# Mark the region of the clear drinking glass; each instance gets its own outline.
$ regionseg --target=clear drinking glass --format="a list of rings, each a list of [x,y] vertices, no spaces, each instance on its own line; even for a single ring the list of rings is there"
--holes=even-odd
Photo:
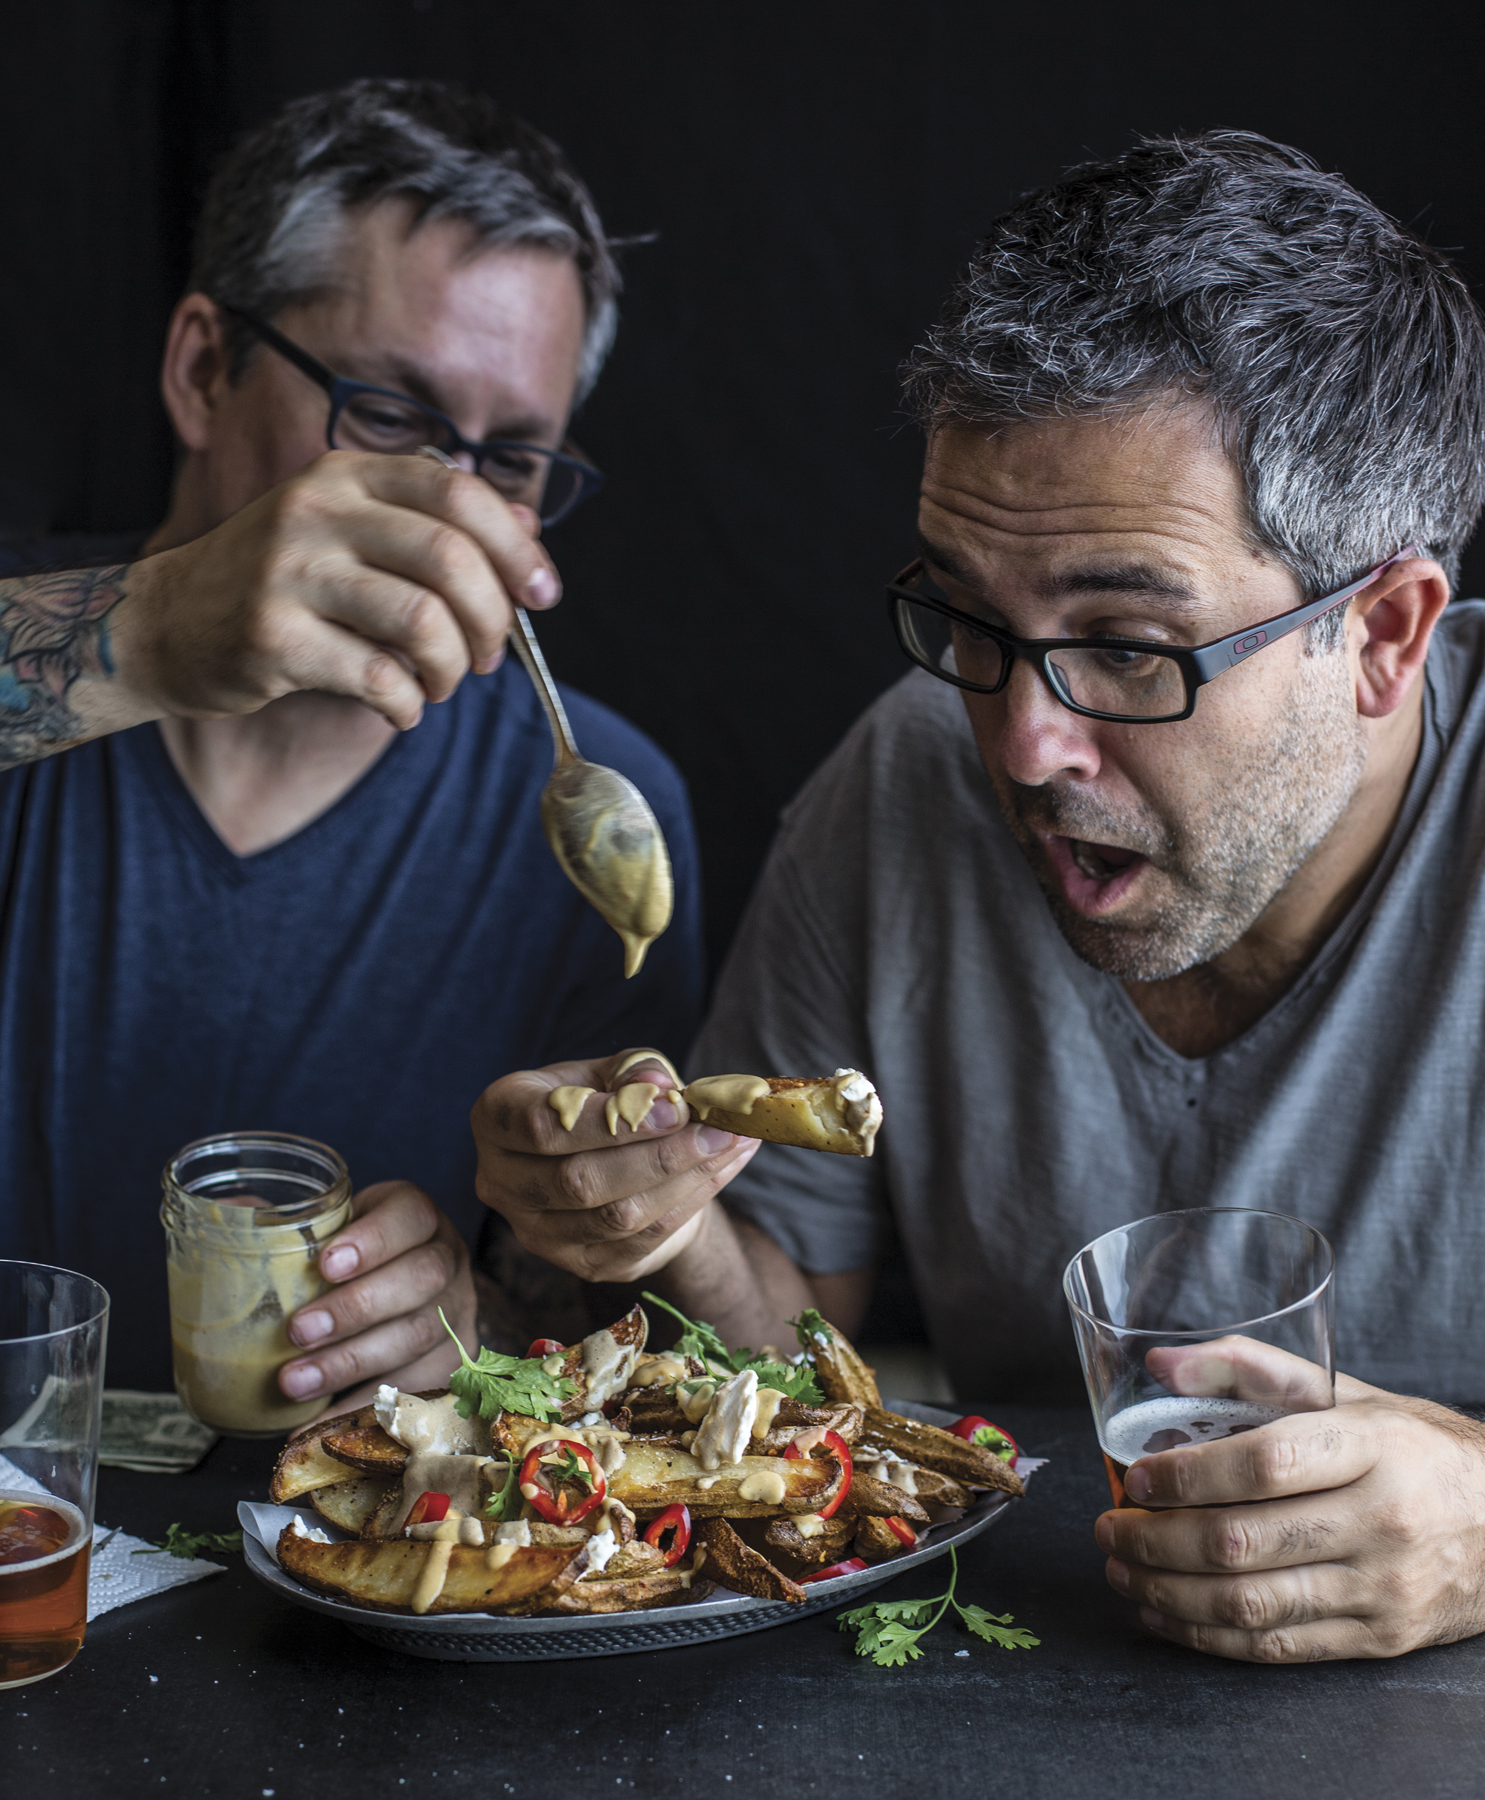
[[[292,1401],[278,1388],[277,1372],[297,1351],[287,1335],[287,1318],[326,1289],[317,1264],[320,1251],[350,1218],[351,1184],[345,1164],[334,1150],[311,1139],[281,1133],[242,1132],[197,1141],[183,1148],[164,1169],[161,1216],[166,1232],[174,1379],[179,1398],[195,1419],[218,1432],[237,1437],[277,1436],[300,1426],[324,1408],[323,1398]]]
[[[74,1658],[84,1641],[109,1301],[106,1291],[87,1277],[46,1265],[0,1260],[0,1688],[20,1686],[56,1673]]]
[[[1111,1231],[1080,1250],[1067,1267],[1063,1281],[1115,1507],[1130,1506],[1123,1484],[1130,1465],[1144,1455],[1236,1435],[1285,1415],[1334,1405],[1334,1257],[1327,1239],[1304,1221],[1283,1214],[1247,1209],[1194,1209],[1157,1215]]]

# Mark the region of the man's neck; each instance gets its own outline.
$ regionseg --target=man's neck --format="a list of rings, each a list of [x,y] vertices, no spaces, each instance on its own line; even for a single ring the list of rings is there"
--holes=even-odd
[[[1422,681],[1418,681],[1399,710],[1378,723],[1362,780],[1340,819],[1243,937],[1218,957],[1162,981],[1124,981],[1125,990],[1151,1029],[1178,1054],[1195,1058],[1212,1054],[1242,1035],[1278,1002],[1304,971],[1355,901],[1385,849],[1401,810],[1422,739]]]

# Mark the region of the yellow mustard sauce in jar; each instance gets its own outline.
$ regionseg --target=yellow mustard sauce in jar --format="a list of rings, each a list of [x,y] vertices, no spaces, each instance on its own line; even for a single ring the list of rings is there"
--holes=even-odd
[[[270,1132],[242,1132],[199,1140],[181,1150],[164,1169],[161,1220],[165,1228],[175,1387],[184,1406],[201,1423],[232,1437],[269,1437],[295,1429],[324,1409],[324,1397],[292,1401],[277,1386],[278,1369],[299,1352],[286,1333],[287,1318],[326,1289],[316,1262],[321,1248],[350,1217],[351,1187],[348,1171],[336,1151],[311,1139]]]

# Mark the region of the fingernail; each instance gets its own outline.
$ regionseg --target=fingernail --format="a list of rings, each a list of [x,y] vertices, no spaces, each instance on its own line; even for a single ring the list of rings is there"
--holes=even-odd
[[[340,1279],[354,1272],[359,1265],[359,1250],[353,1245],[348,1244],[332,1247],[323,1254],[320,1260],[321,1273],[328,1279]]]
[[[283,1368],[280,1373],[279,1384],[292,1398],[303,1398],[319,1392],[323,1384],[320,1370],[313,1363]]]
[[[1125,1492],[1131,1499],[1141,1502],[1149,1499],[1152,1486],[1149,1474],[1145,1467],[1137,1464],[1127,1472],[1124,1482]]]
[[[1095,1525],[1095,1538],[1099,1548],[1107,1555],[1112,1555],[1114,1548],[1113,1520],[1106,1514],[1100,1517]]]
[[[1130,1570],[1128,1565],[1119,1559],[1111,1557],[1108,1562],[1106,1571],[1108,1580],[1115,1589],[1122,1594],[1127,1594],[1130,1580]]]
[[[531,603],[542,607],[554,604],[560,596],[560,585],[555,575],[548,568],[538,568],[526,582],[526,593]]]
[[[733,1134],[707,1126],[703,1126],[698,1129],[697,1144],[704,1155],[709,1157],[718,1154],[729,1147],[733,1141]]]
[[[667,1099],[657,1098],[653,1104],[647,1120],[657,1130],[670,1130],[677,1124],[680,1116],[674,1104]]]
[[[333,1329],[333,1317],[327,1311],[319,1310],[299,1315],[293,1320],[290,1327],[290,1334],[296,1342],[308,1345],[327,1337]]]
[[[1167,1628],[1167,1621],[1163,1614],[1151,1608],[1141,1607],[1139,1615],[1142,1623],[1152,1631],[1164,1633]]]
[[[497,652],[472,664],[473,672],[480,675],[486,675],[495,671],[503,661],[503,652]]]

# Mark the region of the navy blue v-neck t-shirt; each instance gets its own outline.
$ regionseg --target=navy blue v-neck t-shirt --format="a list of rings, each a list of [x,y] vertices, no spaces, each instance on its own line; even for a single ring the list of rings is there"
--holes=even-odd
[[[227,850],[195,804],[151,724],[0,775],[0,1257],[55,1262],[99,1278],[113,1298],[108,1384],[168,1388],[171,1368],[158,1179],[164,1162],[186,1141],[223,1130],[264,1128],[312,1135],[342,1152],[357,1186],[398,1176],[422,1185],[472,1240],[481,1219],[468,1110],[486,1083],[513,1069],[649,1043],[683,1055],[694,1031],[702,977],[695,839],[681,777],[650,741],[607,709],[571,690],[563,693],[583,754],[629,775],[656,811],[671,850],[677,885],[676,917],[633,982],[623,981],[621,941],[565,881],[542,835],[538,799],[551,767],[551,737],[526,674],[512,661],[427,711],[336,804],[286,841],[244,859]]]

